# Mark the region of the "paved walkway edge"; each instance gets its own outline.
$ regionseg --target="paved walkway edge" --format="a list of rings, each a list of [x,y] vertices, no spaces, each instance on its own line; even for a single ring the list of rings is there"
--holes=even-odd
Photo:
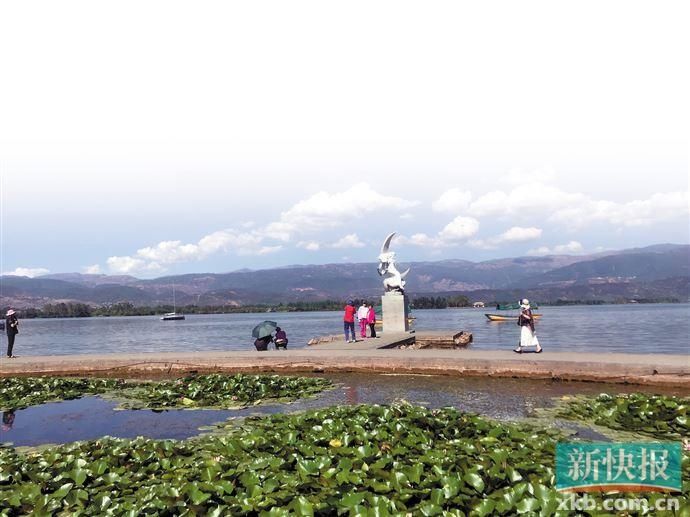
[[[335,373],[356,372],[525,378],[636,384],[690,389],[690,361],[687,356],[611,354],[583,355],[562,352],[517,355],[506,351],[452,350],[300,350],[284,352],[218,352],[168,353],[61,356],[34,356],[0,361],[0,376],[33,375],[80,375],[139,376],[189,372],[318,373]]]

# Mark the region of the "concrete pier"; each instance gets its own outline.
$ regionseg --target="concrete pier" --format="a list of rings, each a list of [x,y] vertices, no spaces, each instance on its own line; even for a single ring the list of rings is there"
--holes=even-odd
[[[187,352],[89,355],[39,356],[19,357],[15,359],[0,358],[0,376],[35,375],[105,375],[122,377],[191,372],[259,372],[294,373],[317,372],[354,372],[395,373],[527,378],[638,384],[643,385],[687,388],[690,394],[690,357],[683,355],[624,354],[600,354],[545,351],[541,354],[527,353],[519,355],[509,350],[438,349],[381,349],[380,345],[391,344],[382,338],[365,340],[347,346],[342,342],[284,351],[271,350],[267,352],[245,351]]]

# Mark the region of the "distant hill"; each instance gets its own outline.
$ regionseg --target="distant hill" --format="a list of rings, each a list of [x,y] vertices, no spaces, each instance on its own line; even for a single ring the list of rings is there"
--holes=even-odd
[[[675,248],[664,251],[642,251],[635,253],[624,253],[576,263],[536,275],[525,277],[511,285],[516,287],[556,285],[565,283],[577,284],[625,283],[629,282],[652,281],[677,276],[690,276],[690,260],[688,248]]]
[[[410,296],[462,294],[478,300],[511,300],[533,293],[542,303],[559,300],[674,299],[689,300],[688,279],[690,275],[690,246],[664,244],[644,248],[605,252],[600,254],[580,256],[563,255],[509,258],[479,262],[461,260],[403,263],[403,267],[411,267],[407,288]],[[124,302],[147,306],[172,303],[174,284],[177,305],[239,305],[301,301],[339,300],[351,297],[376,297],[382,293],[381,281],[376,271],[376,262],[350,264],[296,265],[258,271],[244,270],[221,274],[211,273],[177,275],[144,280],[129,276],[88,275],[76,273],[55,274],[34,278],[11,276],[1,276],[2,290],[1,307],[40,307],[48,303],[73,301],[96,305]]]

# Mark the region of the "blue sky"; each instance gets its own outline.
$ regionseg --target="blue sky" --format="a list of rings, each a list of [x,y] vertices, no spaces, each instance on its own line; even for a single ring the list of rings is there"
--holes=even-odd
[[[0,35],[6,79],[0,83],[0,186],[1,214],[0,273],[30,275],[74,271],[143,276],[348,261],[375,261],[383,238],[392,230],[400,233],[394,244],[400,260],[484,259],[553,253],[585,253],[665,242],[690,242],[688,127],[688,35],[682,23],[689,11],[685,3],[585,2],[569,7],[548,2],[502,3],[500,7],[472,3],[354,2],[339,6],[310,2],[239,5],[125,1],[110,7],[83,2],[2,5]]]

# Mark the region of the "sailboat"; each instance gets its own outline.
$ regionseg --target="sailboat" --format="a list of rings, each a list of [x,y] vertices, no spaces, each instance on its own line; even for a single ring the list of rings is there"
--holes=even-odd
[[[181,313],[176,313],[175,292],[175,286],[173,283],[173,312],[167,313],[163,315],[160,319],[166,321],[185,320],[185,315]]]

